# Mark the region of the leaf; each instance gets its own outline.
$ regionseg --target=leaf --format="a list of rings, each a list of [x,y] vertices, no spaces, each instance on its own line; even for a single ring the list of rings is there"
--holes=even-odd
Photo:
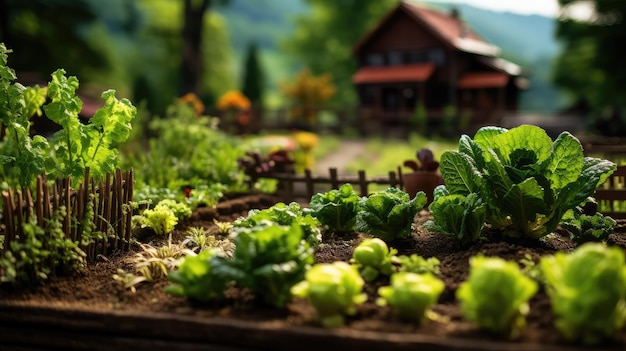
[[[535,153],[538,163],[542,163],[549,158],[551,154],[552,140],[542,128],[530,125],[523,125],[511,129],[503,133],[499,134],[493,138],[491,147],[496,153],[503,164],[508,165],[512,165],[510,156],[514,151],[523,149],[532,151]],[[479,142],[484,148],[485,146]]]
[[[583,150],[579,140],[567,132],[563,132],[558,137],[553,144],[551,155],[546,164],[546,175],[551,184],[551,188],[557,192],[565,186],[565,185],[576,181],[580,175],[583,165]]]
[[[462,135],[459,141],[458,151],[467,155],[472,159],[478,170],[483,170],[485,167],[485,159],[484,154],[486,150],[482,148],[477,142],[473,140],[467,135]]]
[[[473,192],[482,193],[484,185],[484,179],[473,163],[469,156],[456,151],[445,151],[442,156],[440,168],[446,187],[450,193],[466,195]]]
[[[502,200],[502,203],[506,211],[510,213],[514,224],[518,229],[522,230],[525,234],[529,234],[529,223],[533,222],[537,219],[537,214],[548,214],[549,210],[544,202],[544,191],[539,185],[535,178],[529,178],[519,184],[515,184]]]

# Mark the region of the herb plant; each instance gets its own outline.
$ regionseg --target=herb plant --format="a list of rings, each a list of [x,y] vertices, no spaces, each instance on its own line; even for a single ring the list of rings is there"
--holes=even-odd
[[[323,227],[326,233],[343,233],[354,232],[356,225],[356,219],[360,197],[354,190],[351,184],[348,183],[343,185],[338,189],[334,189],[324,193],[319,193],[312,196],[310,202],[311,214],[319,220]]]
[[[368,197],[362,198],[359,203],[357,215],[357,230],[378,237],[387,242],[399,239],[405,238],[410,234],[416,214],[423,208],[426,203],[427,199],[424,192],[418,192],[414,199],[410,199],[409,194],[397,188],[391,187],[386,189],[372,194]]]
[[[445,188],[448,194],[467,196],[474,193],[487,207],[486,222],[512,236],[523,236],[538,239],[554,231],[567,210],[574,208],[593,195],[597,186],[605,181],[616,169],[616,165],[610,161],[584,156],[582,147],[578,139],[567,132],[563,132],[553,141],[540,126],[523,125],[509,130],[498,127],[483,127],[475,135],[473,140],[465,134],[460,138],[458,151],[447,151],[442,155],[440,168],[445,184]],[[449,220],[444,216],[453,215],[455,211],[446,211],[432,214],[440,218],[435,218],[435,223],[444,223]],[[449,200],[459,201],[455,197]]]
[[[355,264],[364,280],[367,282],[372,282],[381,274],[389,276],[393,273],[393,269],[392,260],[397,251],[396,249],[389,249],[386,243],[382,240],[378,238],[367,238],[362,241],[354,250],[353,256],[351,260],[351,263]]]
[[[497,257],[487,257],[479,255],[470,258],[470,270],[468,279],[460,285],[456,292],[456,296],[460,302],[463,315],[465,319],[475,322],[480,328],[503,337],[517,338],[525,325],[525,316],[529,311],[528,300],[538,291],[538,284],[523,274],[519,268],[516,262],[510,262]]]
[[[543,257],[540,262],[545,279],[548,293],[556,319],[555,325],[566,339],[572,341],[581,341],[586,344],[596,344],[605,339],[610,337],[623,328],[626,321],[626,268],[624,254],[621,248],[607,247],[599,243],[588,243],[581,246],[571,253],[564,253],[558,252],[552,256]]]
[[[437,303],[439,297],[444,290],[445,286],[441,280],[430,273],[424,274],[419,274],[407,272],[400,272],[391,275],[391,285],[381,287],[377,290],[380,297],[376,300],[377,305],[384,306],[389,304],[402,319],[419,323],[423,321],[428,310],[431,306]]]
[[[306,272],[306,280],[302,281],[291,288],[292,295],[296,297],[307,298],[315,308],[318,314],[320,321],[323,326],[333,328],[345,325],[345,315],[352,315],[356,313],[356,307],[367,300],[367,295],[362,292],[364,281],[354,267],[345,262],[338,261],[333,263],[323,264],[318,264],[314,266]]]

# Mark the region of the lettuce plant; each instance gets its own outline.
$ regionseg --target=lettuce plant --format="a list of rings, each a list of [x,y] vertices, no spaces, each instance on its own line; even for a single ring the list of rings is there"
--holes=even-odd
[[[423,226],[430,231],[446,234],[455,237],[464,244],[468,244],[480,240],[485,222],[487,213],[487,206],[476,193],[471,193],[466,196],[459,194],[449,194],[448,189],[444,186],[438,186],[434,192],[434,200],[428,208],[434,220],[428,220]]]
[[[547,286],[547,292],[550,298],[553,311],[556,316],[556,327],[566,339],[573,341],[581,341],[586,344],[596,344],[606,338],[610,337],[623,328],[626,321],[626,270],[624,252],[619,248],[605,246],[599,243],[588,243],[581,246],[571,253],[557,253],[552,256],[543,257],[540,262]]]
[[[446,191],[450,194],[468,196],[475,193],[486,206],[486,222],[497,228],[504,229],[509,235],[540,238],[555,230],[567,210],[574,208],[593,195],[597,186],[603,183],[616,169],[616,165],[610,161],[584,156],[582,147],[578,139],[567,132],[563,132],[553,141],[544,130],[537,126],[523,125],[509,130],[498,127],[482,127],[472,139],[465,134],[460,138],[458,151],[447,151],[442,155],[440,168],[445,184]],[[454,212],[432,213],[440,218],[435,219],[435,223],[444,223],[449,219],[440,217]]]
[[[364,282],[354,266],[352,266],[345,262],[338,261],[327,264],[318,264],[314,266],[306,272],[306,279],[295,285],[291,290],[292,294],[297,297],[307,298],[316,309],[320,320],[323,325],[327,327],[339,327],[345,324],[345,315],[352,315],[356,313],[356,307],[367,300],[366,294],[362,293]]]
[[[173,200],[166,199],[161,201],[152,209],[147,209],[143,211],[141,215],[133,216],[133,220],[144,228],[147,227],[152,229],[158,235],[165,235],[170,233],[178,223],[180,218],[185,218],[191,216],[191,210],[185,204],[179,203]]]
[[[420,323],[424,318],[429,308],[437,302],[439,297],[444,290],[445,286],[440,279],[429,273],[423,274],[419,274],[408,272],[401,272],[391,275],[391,285],[378,288],[379,297],[376,302],[380,306],[390,305],[401,319]]]
[[[399,239],[405,238],[410,234],[416,214],[425,206],[427,199],[424,192],[418,192],[413,200],[411,200],[409,194],[400,189],[391,187],[386,189],[372,194],[368,197],[362,198],[359,203],[357,215],[357,230],[378,237],[387,242]]]
[[[480,328],[501,336],[507,336],[514,339],[518,336],[525,325],[525,316],[529,311],[528,300],[538,291],[538,284],[523,274],[519,268],[516,262],[510,262],[500,258],[479,255],[470,258],[470,270],[468,279],[460,285],[456,293],[457,298],[460,302],[462,312],[465,319],[475,322]]]
[[[169,273],[168,278],[173,284],[166,287],[164,292],[177,296],[185,297],[191,300],[201,302],[205,302],[224,299],[224,292],[230,280],[229,278],[216,273],[213,267],[222,263],[218,257],[220,257],[220,251],[215,249],[211,249],[200,252],[198,255],[187,255],[179,266],[177,270]]]
[[[392,262],[399,267],[396,269],[400,272],[408,272],[422,274],[427,273],[431,273],[435,275],[440,275],[440,262],[438,258],[434,257],[425,258],[417,254],[411,254],[410,256],[402,255],[392,257]]]
[[[320,223],[318,219],[305,212],[303,208],[297,202],[293,202],[287,205],[283,203],[278,203],[267,209],[260,210],[256,209],[250,210],[247,217],[243,217],[238,219],[233,222],[233,229],[235,232],[239,229],[244,228],[250,228],[261,225],[275,225],[290,226],[295,223],[300,226],[304,234],[304,240],[313,246],[317,246],[321,239]]]
[[[233,233],[235,248],[232,259],[221,259],[221,264],[215,267],[215,273],[231,278],[238,286],[248,288],[262,301],[269,305],[282,308],[291,297],[290,288],[303,279],[306,271],[314,263],[313,248],[303,239],[304,233],[302,228],[298,223],[294,223],[290,226],[275,225],[261,225],[249,228],[235,228]]]
[[[311,214],[319,220],[326,232],[335,233],[341,233],[354,232],[356,225],[356,220],[358,205],[360,199],[359,195],[355,192],[351,184],[348,183],[343,185],[338,189],[334,189],[324,193],[319,193],[312,196],[310,202],[310,206]]]
[[[576,209],[567,212],[564,216],[561,226],[570,232],[570,238],[574,241],[578,243],[590,242],[594,241],[596,242],[605,241],[613,231],[616,222],[613,218],[597,213],[590,215],[584,214]]]
[[[351,260],[358,268],[361,275],[366,282],[373,282],[380,274],[389,275],[393,273],[394,268],[392,264],[392,260],[397,251],[396,249],[389,249],[386,243],[382,240],[378,238],[367,238],[362,241],[354,250],[353,256]]]

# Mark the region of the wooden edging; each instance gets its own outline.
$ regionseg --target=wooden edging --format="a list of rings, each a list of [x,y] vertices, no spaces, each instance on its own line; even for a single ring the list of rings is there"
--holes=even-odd
[[[270,350],[275,351],[320,351],[372,350],[423,351],[427,350],[448,351],[542,351],[548,349],[554,351],[575,351],[590,350],[585,348],[500,341],[479,340],[418,334],[389,333],[343,329],[328,329],[305,326],[289,326],[283,321],[247,321],[228,318],[202,317],[170,313],[133,312],[123,311],[97,312],[66,308],[39,306],[19,306],[3,304],[0,300],[0,349],[38,350],[49,349],[108,351],[133,350],[169,351],[174,350],[192,351],[199,350],[234,351]]]

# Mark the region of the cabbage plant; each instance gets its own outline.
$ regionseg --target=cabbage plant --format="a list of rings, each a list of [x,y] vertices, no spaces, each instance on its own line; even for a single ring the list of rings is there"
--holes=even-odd
[[[606,338],[610,337],[623,328],[626,321],[626,267],[623,249],[613,247],[607,247],[599,243],[588,243],[582,245],[571,253],[558,252],[552,256],[543,257],[540,262],[547,286],[547,292],[550,298],[553,311],[556,316],[556,326],[565,338],[571,341],[581,341],[586,344],[596,344]]]
[[[524,236],[536,239],[544,236],[555,230],[565,213],[584,202],[594,194],[596,188],[606,180],[616,169],[616,165],[610,161],[584,156],[580,141],[567,131],[562,133],[553,141],[540,126],[523,125],[515,128],[484,127],[477,131],[473,139],[464,134],[460,139],[458,151],[447,151],[442,154],[440,168],[444,181],[447,194],[456,194],[468,197],[474,193],[486,206],[486,222],[512,236]],[[450,219],[457,224],[459,215],[457,206],[438,204],[439,211],[432,212],[436,223],[445,223]],[[474,215],[469,212],[464,215],[471,219]],[[444,201],[460,201],[452,197]],[[476,211],[482,211],[481,206],[475,206]]]
[[[378,238],[367,238],[362,241],[354,250],[351,262],[357,266],[363,279],[367,282],[372,282],[381,274],[387,275],[387,276],[392,274],[394,269],[393,264],[393,258],[397,251],[396,249],[390,249],[384,241]]]
[[[338,189],[333,189],[325,193],[319,193],[312,196],[310,202],[310,206],[311,214],[319,220],[323,227],[325,232],[330,233],[345,233],[354,232],[356,225],[356,219],[358,207],[360,199],[359,195],[355,192],[351,184],[348,183],[343,185]]]
[[[391,275],[391,285],[378,288],[379,297],[376,302],[379,305],[384,306],[389,304],[402,319],[419,323],[423,321],[430,307],[435,304],[446,286],[440,279],[429,273],[423,274],[419,274],[408,272],[400,272]]]

